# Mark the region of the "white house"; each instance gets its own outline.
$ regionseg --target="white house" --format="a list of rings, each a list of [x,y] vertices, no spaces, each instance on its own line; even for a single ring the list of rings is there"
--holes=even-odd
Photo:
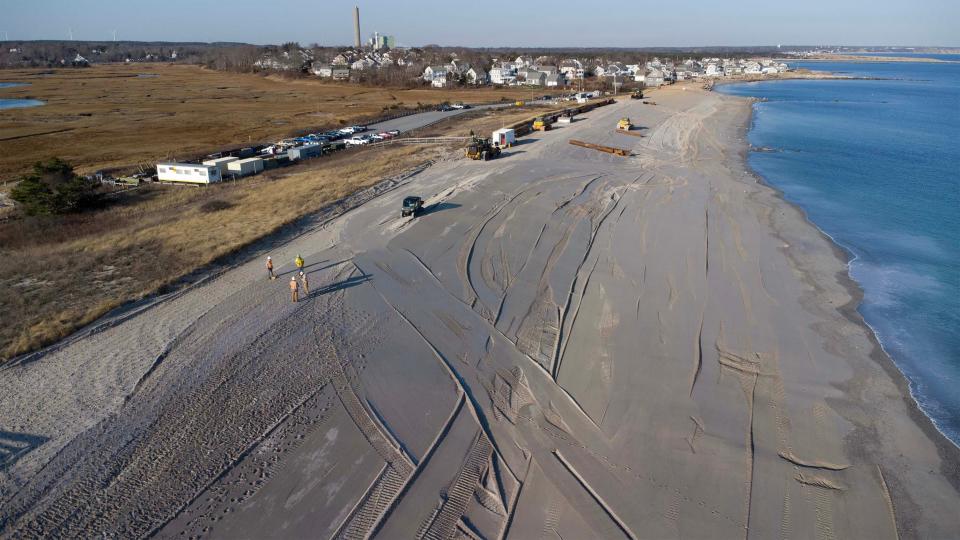
[[[584,76],[584,69],[582,64],[579,60],[573,59],[567,59],[560,63],[559,71],[565,75],[568,80],[570,79],[581,78]]]
[[[442,76],[445,80],[449,71],[447,67],[443,66],[428,66],[426,67],[422,76],[423,80],[427,81],[431,81],[438,77]]]
[[[718,77],[723,75],[723,69],[715,63],[712,62],[707,64],[705,75],[709,77]]]
[[[331,72],[331,77],[335,80],[346,80],[350,78],[350,68],[343,66],[333,66]]]
[[[486,71],[480,68],[471,67],[466,73],[465,76],[468,83],[477,85],[482,84],[486,84],[489,79]]]
[[[329,64],[314,64],[312,68],[313,74],[319,77],[329,78],[332,77],[333,67]]]
[[[453,80],[452,78],[448,79],[448,72],[440,72],[435,74],[431,80],[431,86],[437,88],[444,88],[452,85]]]
[[[516,80],[516,72],[512,65],[508,64],[503,66],[498,66],[492,67],[489,73],[489,79],[492,84],[507,85],[514,83]]]

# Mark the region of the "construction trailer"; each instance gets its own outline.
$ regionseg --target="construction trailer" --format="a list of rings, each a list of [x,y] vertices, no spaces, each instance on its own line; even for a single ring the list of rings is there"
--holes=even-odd
[[[215,166],[219,169],[221,178],[229,174],[228,164],[239,159],[239,158],[232,156],[226,156],[224,157],[202,161],[204,165]]]
[[[263,160],[260,158],[248,158],[228,163],[228,168],[231,174],[239,176],[246,176],[256,174],[264,170]]]
[[[492,139],[494,144],[502,148],[512,147],[516,141],[516,133],[514,129],[510,128],[504,128],[496,130],[492,134]]]
[[[287,151],[287,155],[290,161],[294,161],[302,159],[314,158],[321,156],[323,147],[319,144],[307,144],[302,146],[291,148]]]
[[[175,182],[197,184],[207,184],[220,182],[222,178],[219,167],[214,165],[195,164],[183,163],[157,163],[157,177],[159,181],[166,182]]]

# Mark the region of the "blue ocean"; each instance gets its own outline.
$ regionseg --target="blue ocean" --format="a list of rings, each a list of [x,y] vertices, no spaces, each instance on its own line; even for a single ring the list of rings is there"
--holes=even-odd
[[[750,167],[806,212],[810,220],[850,253],[849,275],[864,289],[864,299],[859,309],[885,349],[909,380],[914,398],[945,435],[960,445],[960,56],[936,55],[959,63],[922,63],[918,62],[862,63],[791,62],[792,66],[884,80],[816,80],[772,81],[718,86],[723,93],[764,98],[755,105],[749,140],[756,150],[749,155]]]

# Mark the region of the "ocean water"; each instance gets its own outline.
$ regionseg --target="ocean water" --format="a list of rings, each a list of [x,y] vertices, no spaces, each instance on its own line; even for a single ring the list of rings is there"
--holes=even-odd
[[[751,152],[748,159],[751,168],[805,211],[810,220],[850,253],[849,275],[864,289],[864,300],[858,309],[910,384],[912,393],[922,409],[955,444],[960,444],[960,63],[855,63],[797,62],[796,66],[882,80],[817,80],[769,81],[718,86],[720,92],[766,99],[755,104],[749,141],[758,151]],[[943,55],[949,60],[960,60],[960,56]]]

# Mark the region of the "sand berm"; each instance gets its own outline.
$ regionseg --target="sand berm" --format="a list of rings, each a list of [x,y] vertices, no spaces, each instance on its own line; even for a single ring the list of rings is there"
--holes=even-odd
[[[916,409],[903,381],[854,310],[860,295],[846,277],[845,257],[792,207],[750,173],[745,163],[750,102],[687,86],[656,91],[653,106],[632,99],[597,109],[556,130],[532,135],[491,163],[446,158],[272,251],[282,278],[270,283],[258,258],[41,356],[0,369],[0,443],[16,449],[0,457],[0,535],[11,538],[53,536],[432,538],[946,538],[960,533],[957,452]],[[295,305],[284,291],[296,253],[304,254],[313,291]],[[400,218],[399,203],[406,194],[425,197],[426,211],[415,219]],[[632,150],[626,159],[567,144],[570,138]],[[614,131],[621,116],[634,120],[632,136]]]

